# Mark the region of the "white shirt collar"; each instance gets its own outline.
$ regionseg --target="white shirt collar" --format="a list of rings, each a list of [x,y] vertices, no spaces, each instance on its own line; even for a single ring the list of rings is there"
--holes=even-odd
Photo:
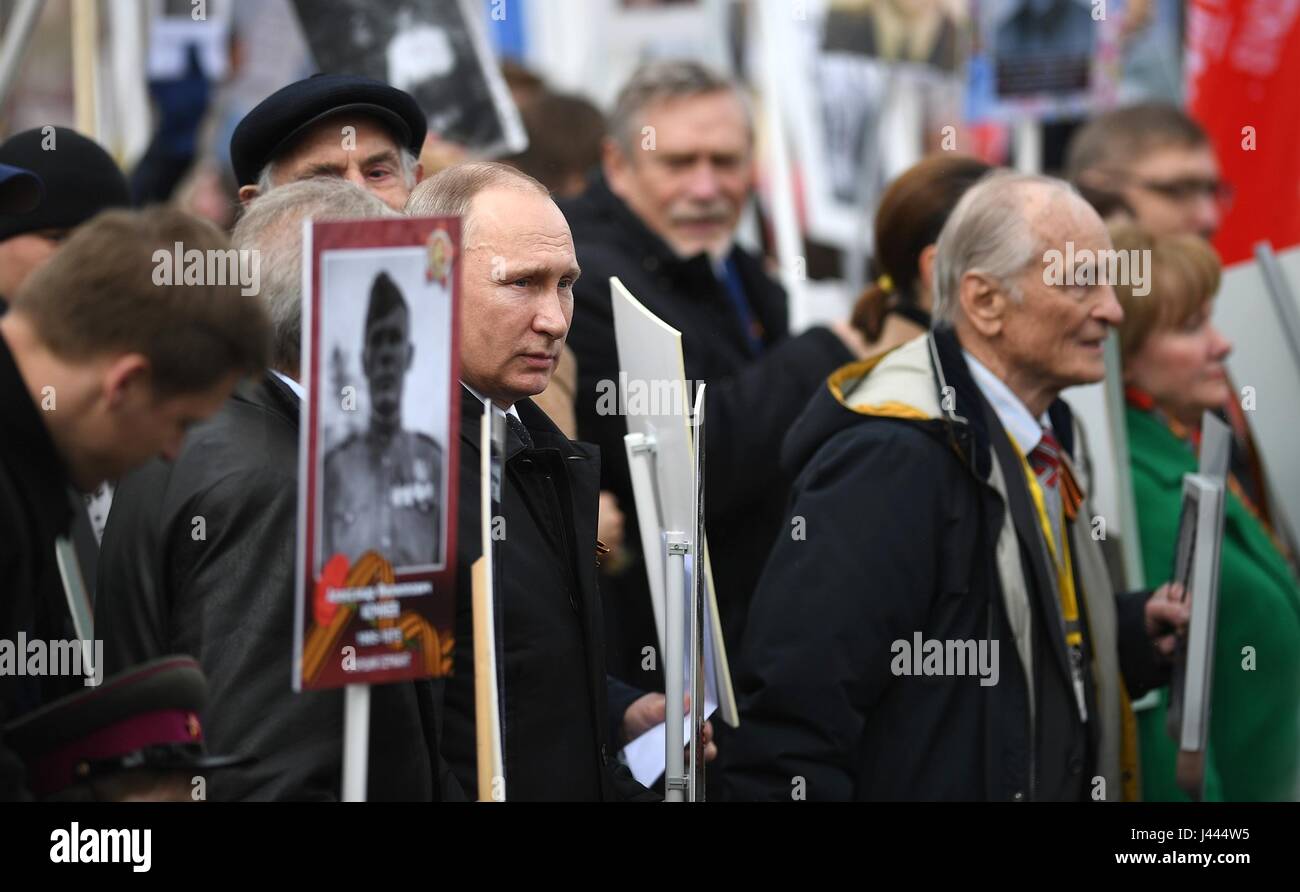
[[[461,380],[462,386],[483,403],[487,404],[487,399],[478,391],[474,388]],[[522,421],[519,416],[516,406],[513,404],[505,411],[522,424]]]
[[[1050,421],[1046,412],[1036,421],[1025,405],[1011,390],[1008,386],[968,351],[962,351],[977,385],[994,410],[1003,426],[1027,457],[1042,439],[1043,430],[1050,427]]]
[[[277,370],[272,369],[271,371],[295,393],[301,402],[305,400],[305,392],[300,383]]]

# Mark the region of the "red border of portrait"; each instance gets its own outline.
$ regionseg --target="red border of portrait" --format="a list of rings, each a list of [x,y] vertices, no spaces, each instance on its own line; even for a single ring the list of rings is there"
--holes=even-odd
[[[293,689],[310,690],[450,675],[454,645],[459,393],[460,218],[401,218],[304,223],[302,382],[306,393],[300,437],[296,607]],[[412,298],[450,301],[450,306],[433,317],[451,328],[439,342],[449,346],[432,367],[447,386],[445,427],[440,418],[441,484],[439,535],[433,565],[396,567],[380,546],[355,555],[322,555],[323,482],[322,400],[335,397],[331,380],[321,367],[330,343],[322,343],[322,287],[327,260],[332,271],[342,256],[375,265],[366,255],[395,256],[411,248],[423,250],[423,279],[428,288]],[[429,341],[412,312],[410,340],[417,352]],[[352,289],[361,305],[349,308],[348,318],[364,319],[366,291]],[[413,372],[407,373],[406,389],[411,389]],[[359,346],[365,335],[358,329],[355,340]]]

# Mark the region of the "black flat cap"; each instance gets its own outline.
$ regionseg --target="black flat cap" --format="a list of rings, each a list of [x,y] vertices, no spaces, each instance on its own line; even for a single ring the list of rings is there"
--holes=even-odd
[[[0,240],[46,229],[69,229],[81,225],[105,209],[130,206],[130,193],[125,177],[109,153],[95,141],[68,127],[31,128],[14,135],[0,144],[0,163],[35,174],[44,183],[44,193],[33,210],[0,218]]]
[[[248,763],[246,758],[207,755],[199,715],[206,698],[206,681],[197,661],[187,656],[169,656],[147,662],[107,679],[99,685],[65,696],[4,725],[5,742],[26,762],[28,787],[38,796],[52,795],[74,784],[126,770],[145,768],[163,770],[215,769]]]
[[[235,129],[231,140],[230,155],[239,185],[254,185],[262,168],[280,154],[307,129],[322,119],[342,112],[352,112],[370,115],[389,127],[400,144],[418,156],[425,138],[428,121],[414,99],[405,92],[382,82],[358,76],[321,74],[293,83],[270,95],[247,114]]]

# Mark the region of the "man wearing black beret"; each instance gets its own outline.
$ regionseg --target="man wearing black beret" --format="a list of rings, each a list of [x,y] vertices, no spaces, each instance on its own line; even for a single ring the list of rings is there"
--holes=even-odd
[[[0,216],[0,315],[28,277],[47,262],[73,230],[103,210],[130,205],[129,190],[123,174],[108,153],[94,141],[68,128],[44,127],[31,129],[14,135],[0,145],[0,164],[24,169],[38,176],[44,184],[44,195],[32,210]]]
[[[350,75],[319,75],[288,85],[265,99],[244,117],[231,136],[231,158],[239,186],[239,197],[243,204],[277,186],[312,177],[339,177],[375,194],[399,212],[422,173],[418,158],[427,130],[426,118],[411,95],[381,82]]]

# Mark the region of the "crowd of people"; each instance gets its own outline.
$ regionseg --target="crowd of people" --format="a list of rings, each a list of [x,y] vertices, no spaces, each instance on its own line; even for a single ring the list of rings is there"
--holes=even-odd
[[[57,555],[71,547],[87,573],[105,679],[90,698],[80,677],[0,673],[0,799],[191,798],[191,777],[205,775],[207,799],[338,800],[342,796],[343,691],[292,691],[301,386],[303,221],[450,215],[461,217],[460,400],[454,674],[372,688],[368,797],[448,802],[478,797],[471,566],[481,556],[479,419],[489,401],[508,413],[501,578],[503,761],[511,800],[658,800],[633,778],[618,753],[669,714],[660,667],[642,657],[657,638],[624,445],[626,418],[599,411],[602,383],[620,378],[608,278],[616,275],[652,313],[682,333],[686,379],[708,383],[705,507],[713,576],[741,721],[706,728],[710,797],[731,800],[1181,800],[1178,746],[1165,731],[1170,664],[1190,620],[1185,591],[1170,582],[1184,473],[1195,470],[1202,413],[1220,413],[1236,433],[1224,534],[1206,799],[1287,800],[1300,796],[1300,582],[1224,364],[1232,347],[1210,320],[1221,269],[1210,243],[1225,190],[1206,134],[1176,106],[1145,105],[1099,114],[1074,135],[1063,178],[1010,172],[952,152],[927,157],[893,181],[876,210],[872,283],[842,319],[792,334],[788,302],[768,259],[737,240],[754,192],[754,119],[743,87],[695,62],[661,60],[636,70],[607,116],[515,72],[510,81],[531,136],[529,152],[499,162],[468,159],[432,139],[414,99],[390,85],[345,75],[317,76],[280,88],[245,114],[229,141],[240,209],[231,231],[173,204],[131,210],[126,179],[102,147],[70,130],[18,133],[0,145],[0,525],[0,640],[77,638]],[[1105,377],[1104,342],[1119,330],[1131,467],[1146,585],[1124,592],[1112,543],[1094,537],[1089,438],[1061,391]],[[263,278],[255,296],[228,285],[154,284],[152,254],[175,245],[259,252]],[[1151,284],[1048,281],[1044,258],[1065,248],[1147,252]],[[102,541],[81,495],[113,485]],[[341,457],[330,473],[366,488],[363,469]],[[366,318],[406,318],[399,296]]]

